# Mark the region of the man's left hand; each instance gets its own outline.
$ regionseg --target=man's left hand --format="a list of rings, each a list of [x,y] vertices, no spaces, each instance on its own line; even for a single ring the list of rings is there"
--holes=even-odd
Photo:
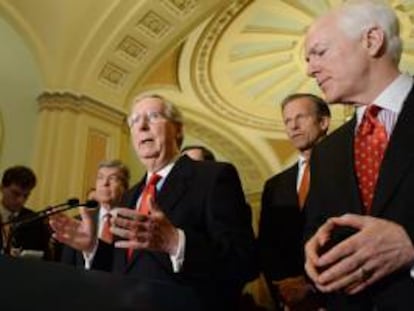
[[[391,221],[374,217],[351,214],[347,214],[340,217],[334,217],[329,219],[306,244],[305,250],[306,256],[305,268],[309,276],[314,282],[317,288],[323,292],[331,292],[339,290],[343,290],[349,294],[354,294],[360,292],[370,285],[401,268],[408,267],[414,263],[414,248],[410,239],[402,226]],[[348,226],[359,230],[355,234],[338,244],[322,255],[318,255],[318,251],[329,238],[329,234],[336,226]],[[322,267],[329,267],[321,272]]]
[[[147,215],[140,214],[135,210],[127,208],[115,208],[111,213],[113,216],[111,221],[112,225],[111,231],[116,235],[124,239],[115,242],[115,247],[125,248],[144,249],[165,252],[171,255],[175,255],[178,247],[178,229],[174,226],[160,209],[156,203],[151,200],[150,203],[150,213]]]

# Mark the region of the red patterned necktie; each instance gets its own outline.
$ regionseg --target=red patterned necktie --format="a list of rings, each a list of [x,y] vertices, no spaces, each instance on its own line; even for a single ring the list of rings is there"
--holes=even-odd
[[[107,243],[111,244],[113,240],[113,236],[111,231],[110,230],[111,223],[110,225],[111,214],[109,213],[104,214],[103,225],[100,238]]]
[[[310,183],[310,170],[309,166],[308,161],[305,161],[304,164],[303,173],[298,191],[298,195],[299,207],[302,209],[304,205],[309,189]]]
[[[360,192],[366,214],[370,213],[373,198],[375,189],[380,167],[388,141],[386,130],[384,126],[377,118],[378,114],[381,109],[380,107],[373,105],[369,105],[366,110],[357,131],[354,142],[354,150],[355,168]]]
[[[138,213],[146,215],[148,215],[150,211],[150,208],[149,203],[151,199],[155,201],[156,193],[156,185],[161,178],[163,178],[159,175],[155,174],[153,174],[142,192],[140,202],[138,206],[137,204],[137,209]],[[128,249],[127,250],[127,259],[129,263],[131,261],[134,249],[130,248]]]

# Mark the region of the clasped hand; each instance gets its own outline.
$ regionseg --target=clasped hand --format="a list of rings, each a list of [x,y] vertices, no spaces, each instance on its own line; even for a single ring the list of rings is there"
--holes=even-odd
[[[305,249],[306,260],[304,269],[320,291],[325,292],[342,291],[349,294],[358,293],[385,276],[399,269],[412,267],[414,260],[414,250],[411,240],[402,226],[391,221],[373,217],[350,214],[328,219],[309,240],[306,244]],[[346,226],[354,228],[358,231],[323,254],[319,254],[321,249],[328,241],[334,229],[339,226]]]

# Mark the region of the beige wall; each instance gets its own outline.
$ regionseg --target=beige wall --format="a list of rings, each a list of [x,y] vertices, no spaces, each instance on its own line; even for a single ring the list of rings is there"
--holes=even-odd
[[[35,128],[38,116],[37,111],[36,98],[40,93],[43,88],[38,66],[37,67],[32,54],[25,44],[25,43],[15,31],[5,20],[0,17],[0,37],[2,42],[0,46],[0,120],[1,124],[0,131],[0,171],[11,165],[20,164],[31,165],[33,157],[34,138]]]

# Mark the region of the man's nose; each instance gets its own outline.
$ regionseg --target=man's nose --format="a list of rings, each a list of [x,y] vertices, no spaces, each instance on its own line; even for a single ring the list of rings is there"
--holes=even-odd
[[[137,127],[141,130],[144,130],[149,128],[149,121],[147,116],[145,115],[143,115],[137,123],[137,125],[136,123]]]
[[[311,58],[311,59],[308,60],[306,70],[306,74],[310,77],[314,77],[315,79],[315,75],[319,72],[319,66],[315,60]]]

